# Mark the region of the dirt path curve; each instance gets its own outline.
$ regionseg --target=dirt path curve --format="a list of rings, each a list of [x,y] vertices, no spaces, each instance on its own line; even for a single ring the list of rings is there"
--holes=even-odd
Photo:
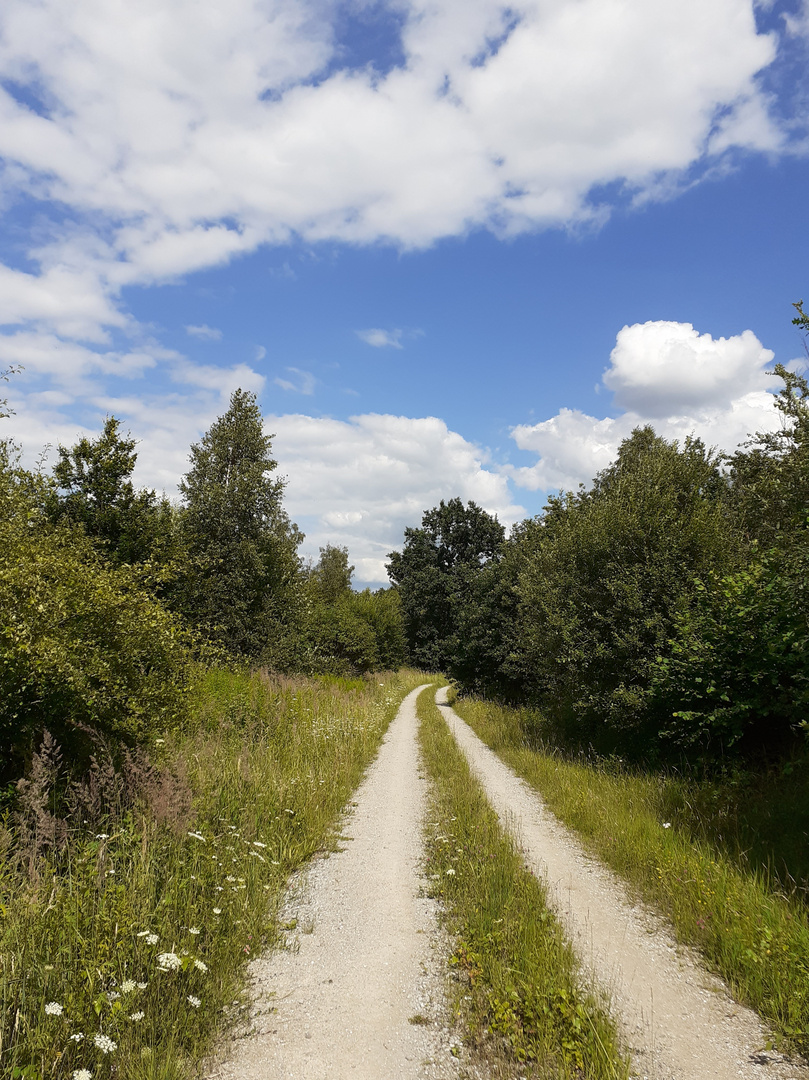
[[[256,1000],[253,1016],[254,1030],[236,1042],[232,1055],[209,1075],[211,1080],[449,1080],[458,1076],[458,1064],[451,1055],[449,1031],[433,1022],[442,1016],[445,958],[440,942],[435,902],[420,896],[423,818],[428,784],[421,775],[416,741],[417,725],[415,701],[421,687],[406,697],[385,737],[378,756],[355,794],[355,812],[344,822],[343,833],[352,838],[340,852],[314,862],[287,910],[297,916],[298,949],[273,953],[255,962],[251,972]],[[408,1023],[416,1014],[432,1019],[429,1025]]]
[[[596,984],[607,989],[633,1057],[633,1075],[664,1080],[809,1080],[809,1068],[790,1063],[777,1054],[763,1051],[766,1036],[758,1016],[733,1001],[721,981],[705,972],[694,953],[676,944],[666,921],[628,900],[624,885],[605,867],[585,854],[578,840],[545,808],[539,796],[491,751],[446,703],[446,688],[435,695],[450,728],[502,822],[518,837],[528,865],[549,883],[551,897],[580,958],[594,975]]]

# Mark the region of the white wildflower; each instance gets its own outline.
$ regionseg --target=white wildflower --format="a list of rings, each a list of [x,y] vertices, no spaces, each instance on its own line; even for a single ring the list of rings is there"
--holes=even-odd
[[[129,1019],[134,1022],[138,1022],[144,1018],[145,1014],[143,1011],[139,1011],[129,1015]]]
[[[253,845],[254,847],[263,848],[261,849],[266,848],[266,844],[263,843],[258,841],[253,841]]]
[[[45,1004],[44,1010],[46,1015],[61,1016],[65,1010],[62,1005],[54,1001]]]
[[[136,987],[136,984],[133,980],[127,979],[122,982],[121,987],[121,992],[125,994],[131,993]]]
[[[92,1080],[92,1073],[87,1069],[82,1068],[73,1071],[72,1076],[72,1080]]]
[[[109,1001],[113,1001],[118,1000],[121,996],[119,992],[115,991],[108,991],[106,995]]]
[[[178,970],[181,966],[182,962],[179,956],[171,952],[159,954],[157,959],[158,961],[159,970],[165,971]]]
[[[671,826],[671,822],[666,822],[661,826],[665,829],[669,829]]]
[[[446,872],[447,876],[454,876],[456,872],[454,868],[448,868]]]
[[[222,910],[221,908],[215,907],[212,909],[214,914],[217,915],[221,914]]]
[[[146,989],[146,988],[148,984],[147,982],[141,982],[137,983],[137,988],[141,990]]]
[[[199,935],[201,932],[200,928],[196,927],[189,927],[188,929],[190,934],[195,935]]]
[[[235,876],[229,875],[225,878],[227,882],[232,883],[236,881],[236,880]]]
[[[117,1043],[113,1041],[110,1037],[102,1034],[96,1034],[94,1037],[94,1044],[102,1053],[107,1054],[113,1053],[117,1048]]]
[[[146,935],[145,941],[149,945],[156,945],[159,940],[159,936],[155,933],[150,933]]]
[[[105,840],[109,838],[109,834],[103,833],[99,834],[96,834],[95,838],[99,840]]]
[[[197,1008],[202,1004],[200,999],[192,995],[188,995],[187,1000],[192,1007]]]
[[[198,832],[187,832],[189,837],[205,843],[207,842],[204,837]]]
[[[80,1032],[76,1032],[70,1036],[70,1040],[77,1043],[83,1040],[85,1037],[84,1033]]]

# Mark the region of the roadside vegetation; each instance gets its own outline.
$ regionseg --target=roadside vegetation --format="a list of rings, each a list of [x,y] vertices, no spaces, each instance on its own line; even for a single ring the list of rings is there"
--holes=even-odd
[[[244,966],[277,936],[276,911],[288,876],[318,849],[332,844],[332,826],[372,757],[403,695],[422,679],[417,673],[361,679],[297,678],[213,669],[196,674],[189,693],[189,719],[183,731],[169,730],[153,739],[148,754],[131,754],[118,769],[101,744],[83,780],[64,789],[65,767],[59,747],[50,739],[36,755],[28,778],[0,830],[0,1074],[27,1080],[119,1077],[170,1080],[188,1076],[221,1031],[239,1018]]]
[[[809,796],[805,763],[796,775],[763,777],[738,773],[721,781],[663,772],[651,773],[626,768],[615,762],[567,758],[542,741],[543,719],[532,713],[466,697],[454,702],[454,709],[497,754],[537,790],[557,817],[581,836],[587,847],[628,881],[631,889],[669,916],[680,939],[697,947],[710,967],[727,981],[737,999],[752,1006],[793,1047],[809,1052],[809,913],[806,906],[806,833]],[[785,799],[782,781],[792,789]]]
[[[602,1002],[584,985],[573,952],[547,902],[544,886],[524,867],[515,843],[505,834],[434,703],[434,687],[418,696],[421,749],[435,789],[426,834],[428,847],[427,874],[435,894],[443,899],[455,948],[450,962],[458,976],[457,1007],[476,1049],[519,1067],[520,1074],[538,1077],[580,1077],[602,1080],[628,1076],[628,1064],[619,1051],[615,1026]]]

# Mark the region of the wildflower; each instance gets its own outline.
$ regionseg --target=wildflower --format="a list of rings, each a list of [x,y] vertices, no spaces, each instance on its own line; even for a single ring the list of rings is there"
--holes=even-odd
[[[121,992],[125,994],[131,993],[136,987],[136,984],[133,980],[127,979],[122,982],[121,987]]]
[[[121,996],[119,992],[113,991],[108,991],[106,995],[109,1001],[113,1001],[118,1000]]]
[[[200,999],[192,995],[188,995],[187,1000],[193,1008],[198,1008],[201,1003]]]
[[[155,738],[155,745],[162,745],[165,743],[165,739],[161,738],[157,738],[156,740]]]
[[[94,1044],[102,1053],[107,1054],[113,1053],[117,1048],[117,1043],[113,1041],[110,1037],[103,1034],[96,1034],[94,1037]]]
[[[208,967],[204,962],[198,959],[194,959],[194,967],[203,973],[207,973]]]
[[[143,1011],[139,1011],[129,1015],[129,1019],[134,1022],[138,1022],[144,1018],[145,1013]]]
[[[229,875],[225,878],[227,882],[232,883],[236,881],[236,880],[235,876]]]
[[[61,1016],[65,1010],[62,1005],[54,1001],[45,1004],[44,1010],[46,1015]]]
[[[671,826],[671,822],[666,822],[661,826],[665,829],[669,829]]]
[[[193,935],[199,935],[201,932],[200,928],[196,927],[189,927],[189,933]]]
[[[201,842],[206,843],[205,837],[198,832],[188,832],[188,836]]]
[[[214,914],[217,915],[221,914],[222,909],[217,907],[212,908]]]
[[[147,982],[140,982],[136,984],[138,989],[142,990],[146,988],[148,984]]]
[[[73,1071],[72,1076],[72,1080],[92,1080],[92,1073],[87,1069],[82,1068]]]
[[[263,843],[258,841],[253,841],[253,846],[256,847],[264,849],[267,845]]]
[[[96,834],[95,838],[99,840],[105,840],[109,838],[109,834],[103,833],[99,834]]]
[[[262,855],[258,852],[250,850],[249,855],[253,856],[257,858],[261,861],[264,862],[266,861]]]
[[[156,945],[159,940],[159,936],[155,933],[150,933],[146,935],[145,940],[147,944],[152,945]]]
[[[80,1032],[76,1032],[70,1036],[70,1040],[77,1043],[81,1041],[85,1038],[84,1033]]]
[[[449,868],[446,872],[447,876],[454,876],[455,874],[455,869],[453,868]]]
[[[106,871],[106,876],[113,876],[115,873],[115,868],[111,868]]]
[[[159,970],[166,971],[176,970],[180,968],[182,963],[181,958],[174,953],[160,953],[157,959],[158,961]]]

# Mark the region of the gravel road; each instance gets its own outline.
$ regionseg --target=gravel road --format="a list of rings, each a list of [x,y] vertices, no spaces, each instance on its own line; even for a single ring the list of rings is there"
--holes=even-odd
[[[286,918],[298,920],[291,949],[270,954],[251,965],[254,1000],[251,1028],[231,1045],[229,1056],[208,1074],[211,1080],[451,1080],[460,1075],[461,1064],[453,1055],[453,1041],[445,1016],[446,943],[441,934],[435,902],[421,895],[422,828],[428,790],[417,755],[415,702],[419,688],[406,697],[388,731],[378,756],[355,794],[355,811],[343,822],[344,850],[315,861],[287,902]],[[412,1017],[423,1017],[428,1023],[409,1023]]]
[[[492,752],[446,703],[446,687],[435,695],[450,729],[481,782],[502,823],[518,838],[528,866],[548,882],[551,898],[579,955],[595,982],[609,993],[612,1008],[633,1055],[633,1075],[661,1080],[809,1080],[809,1069],[764,1049],[767,1036],[757,1015],[736,1003],[720,980],[706,973],[695,954],[677,944],[666,921],[629,899],[620,880],[602,865],[586,855],[576,837],[547,810],[538,795]]]

